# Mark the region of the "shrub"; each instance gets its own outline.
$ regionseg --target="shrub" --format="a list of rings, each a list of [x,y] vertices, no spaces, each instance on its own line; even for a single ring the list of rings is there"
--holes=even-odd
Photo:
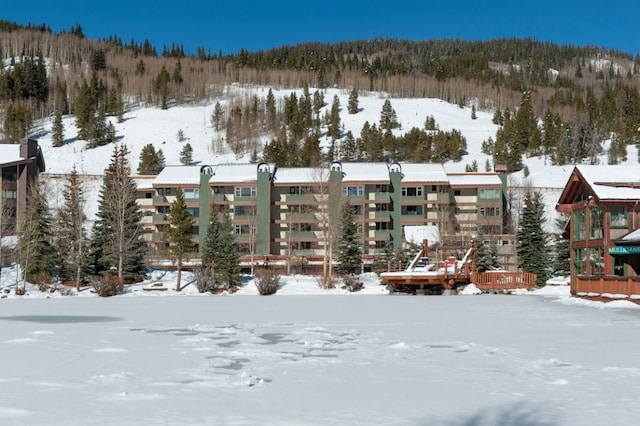
[[[64,286],[59,288],[59,292],[61,296],[72,296],[74,293],[73,289],[69,287],[64,287]]]
[[[337,278],[333,276],[327,276],[321,276],[317,278],[317,282],[319,287],[326,290],[327,289],[334,289],[336,286]]]
[[[102,297],[108,297],[116,295],[121,293],[124,289],[124,285],[114,276],[94,276],[91,280],[91,284],[98,295]]]
[[[362,290],[364,287],[363,283],[359,281],[352,276],[347,276],[343,277],[344,284],[342,288],[347,290],[350,292],[356,292]]]
[[[280,277],[273,269],[261,269],[256,272],[256,277],[255,284],[258,290],[260,295],[271,295],[276,293],[279,287]]]
[[[214,270],[210,267],[201,266],[194,268],[194,274],[196,282],[196,287],[200,293],[213,292],[217,291],[217,286],[215,278]]]

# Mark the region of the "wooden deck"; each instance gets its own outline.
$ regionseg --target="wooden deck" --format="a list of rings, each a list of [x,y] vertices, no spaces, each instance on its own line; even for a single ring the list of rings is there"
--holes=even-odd
[[[640,277],[622,277],[605,275],[607,276],[577,276],[571,286],[571,295],[576,296],[590,298],[606,298],[610,299],[609,295],[619,298],[619,296],[625,296],[626,299],[638,303],[640,296]]]
[[[509,290],[525,288],[532,288],[536,287],[537,274],[525,272],[497,271],[489,271],[485,272],[474,272],[472,275],[472,281],[479,289],[484,291],[497,290]]]

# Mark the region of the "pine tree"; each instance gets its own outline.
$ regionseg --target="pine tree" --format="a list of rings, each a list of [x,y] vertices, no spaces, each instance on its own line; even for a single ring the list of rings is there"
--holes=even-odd
[[[119,282],[123,283],[125,279],[137,278],[143,274],[145,268],[144,259],[146,252],[146,246],[142,238],[142,230],[140,226],[141,214],[136,198],[136,185],[130,176],[130,167],[127,159],[128,153],[126,146],[115,147],[100,193],[98,210],[91,241],[91,249],[94,268],[96,273],[106,271],[113,267],[116,270]]]
[[[356,88],[354,87],[351,92],[349,97],[347,110],[349,114],[356,114],[358,111],[359,102],[358,97],[358,92]]]
[[[52,226],[50,212],[44,189],[39,184],[34,182],[30,185],[29,194],[29,203],[26,210],[25,219],[19,230],[19,241],[18,245],[19,263],[22,269],[24,281],[35,280],[39,282],[46,282],[55,276],[55,271],[58,260],[58,254],[52,243]]]
[[[329,118],[329,128],[326,135],[330,136],[334,141],[340,138],[340,104],[338,96],[334,95]]]
[[[169,93],[170,95],[169,83],[171,79],[169,73],[164,65],[154,80],[154,89],[156,93],[159,98],[159,103],[160,107],[164,110],[168,109]]]
[[[222,106],[219,102],[216,102],[214,109],[212,113],[211,118],[212,127],[217,131],[221,130],[224,126],[225,120],[225,114],[224,110]],[[273,101],[274,115],[275,113],[275,99],[274,97]],[[270,93],[272,94],[270,88]]]
[[[342,207],[341,223],[337,246],[338,262],[336,266],[336,272],[343,274],[354,275],[361,272],[363,262],[362,257],[362,245],[358,235],[358,227],[353,209],[347,200]]]
[[[559,231],[554,235],[552,266],[552,271],[555,276],[570,276],[570,240],[563,237],[563,233],[567,220],[562,218],[556,219],[556,229]]]
[[[549,276],[549,262],[550,260],[547,234],[544,232],[543,227],[545,221],[544,212],[544,203],[540,191],[528,191],[525,195],[523,208],[521,214],[519,226],[517,232],[517,243],[516,247],[518,258],[518,266],[525,272],[533,272],[537,274],[537,283],[540,285],[545,283]]]
[[[216,206],[211,204],[210,218],[206,233],[201,244],[201,255],[202,263],[205,268],[213,268],[224,288],[236,286],[240,283],[240,258],[238,248],[235,239],[234,229],[229,214],[225,212],[221,219]]]
[[[76,283],[76,289],[79,289],[81,280],[88,267],[88,258],[87,254],[88,240],[84,227],[86,220],[84,209],[84,190],[80,178],[74,165],[71,173],[68,177],[62,193],[64,200],[63,206],[57,211],[56,220],[56,245],[59,252],[65,255],[61,257],[60,268],[60,278],[65,279],[75,278]]]
[[[390,131],[395,128],[398,127],[397,114],[393,108],[389,99],[384,102],[381,112],[380,122],[379,125],[381,130],[386,131]]]
[[[62,115],[60,111],[56,109],[54,116],[54,120],[52,126],[52,145],[55,147],[59,147],[63,146],[64,142],[64,126],[62,120]]]
[[[176,191],[176,197],[173,203],[168,217],[169,225],[164,228],[164,240],[168,245],[168,252],[170,257],[177,267],[177,276],[176,291],[181,291],[181,280],[183,261],[186,255],[193,252],[195,245],[193,241],[192,230],[194,224],[194,220],[187,210],[182,189],[178,188]]]
[[[268,92],[267,97],[265,103],[266,116],[267,128],[270,130],[275,130],[277,123],[277,117],[276,102],[275,97],[271,88],[270,88]]]
[[[138,174],[143,175],[156,175],[160,173],[164,167],[164,156],[160,148],[157,152],[152,144],[150,143],[143,147],[139,159],[139,165],[137,171]]]
[[[180,153],[180,161],[182,165],[191,165],[193,162],[193,149],[190,143],[186,143]]]
[[[477,120],[476,110],[475,105],[472,105],[471,115],[471,119],[475,120],[476,118]]]

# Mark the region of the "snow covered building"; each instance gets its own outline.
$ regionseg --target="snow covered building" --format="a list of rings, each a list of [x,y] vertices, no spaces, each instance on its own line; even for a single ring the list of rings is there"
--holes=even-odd
[[[503,234],[506,190],[504,177],[497,173],[446,173],[442,165],[405,163],[348,163],[334,162],[324,168],[279,168],[272,164],[223,164],[207,166],[168,166],[152,180],[144,180],[139,189],[139,202],[145,213],[144,226],[147,239],[156,255],[161,257],[164,250],[163,227],[168,225],[167,215],[175,198],[175,188],[182,188],[189,211],[195,219],[193,235],[196,242],[204,237],[209,220],[210,206],[230,214],[244,263],[283,264],[292,257],[303,258],[311,265],[321,264],[339,225],[342,205],[347,202],[355,214],[364,250],[365,263],[371,263],[375,255],[391,243],[395,248],[405,245],[403,226],[424,225],[437,227],[440,231],[439,253],[445,257],[468,248],[481,226],[484,235],[494,238],[505,254],[506,264],[515,260],[514,236]]]
[[[37,181],[40,173],[45,171],[45,161],[37,141],[30,139],[22,139],[19,144],[0,144],[0,186],[2,190],[0,198],[0,236],[14,235],[17,227],[23,220],[26,210],[29,187],[32,183]]]
[[[640,300],[640,204],[640,168],[636,166],[621,166],[609,167],[581,165],[575,167],[559,199],[556,210],[570,215],[564,236],[570,240],[571,293],[575,296],[598,298],[627,298],[633,300]]]

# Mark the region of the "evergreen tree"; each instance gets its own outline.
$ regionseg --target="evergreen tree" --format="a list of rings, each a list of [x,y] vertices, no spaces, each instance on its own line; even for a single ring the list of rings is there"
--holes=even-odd
[[[340,157],[342,161],[349,162],[355,162],[358,157],[358,149],[356,141],[351,131],[347,131],[346,135],[340,146]]]
[[[356,88],[354,87],[351,92],[349,97],[347,109],[349,114],[356,114],[358,111],[359,102],[358,97],[358,92]]]
[[[29,194],[29,202],[25,215],[25,219],[20,228],[18,236],[19,240],[18,247],[19,261],[25,281],[34,280],[38,282],[46,282],[55,276],[56,265],[58,261],[58,254],[52,243],[52,223],[49,208],[44,189],[39,184],[34,182],[30,185]]]
[[[26,104],[22,102],[16,103],[9,103],[5,111],[3,127],[5,139],[7,143],[17,143],[22,139],[26,137],[31,126],[32,118],[31,108]]]
[[[168,245],[168,252],[170,257],[177,267],[177,276],[176,291],[181,291],[181,280],[183,261],[186,255],[193,252],[195,245],[193,241],[192,230],[194,224],[194,220],[187,210],[182,189],[178,188],[176,191],[176,197],[173,203],[168,217],[169,225],[164,228],[164,240]]]
[[[191,165],[193,162],[193,149],[190,143],[186,143],[180,153],[180,161],[182,165]]]
[[[154,80],[154,89],[159,99],[159,104],[162,110],[168,109],[168,105],[170,92],[169,83],[171,79],[169,73],[165,67],[163,66],[158,74]]]
[[[395,128],[398,127],[397,114],[393,108],[389,99],[386,99],[382,107],[380,121],[379,125],[381,130],[386,131],[390,131]]]
[[[146,252],[146,246],[141,237],[142,233],[140,222],[142,215],[136,200],[136,184],[130,176],[130,167],[127,159],[128,153],[126,146],[115,147],[99,196],[97,217],[94,227],[91,242],[91,250],[94,269],[96,273],[107,271],[111,268],[115,268],[119,282],[123,283],[125,279],[139,278],[145,270],[144,259]]]
[[[330,113],[327,134],[329,136],[334,140],[340,139],[340,104],[338,96],[334,95]]]
[[[560,218],[556,220],[556,229],[559,231],[554,235],[552,266],[552,271],[555,276],[570,276],[570,240],[563,237],[563,232],[564,232],[567,219]]]
[[[143,147],[140,155],[138,168],[137,173],[141,175],[156,175],[160,173],[165,166],[164,161],[164,156],[161,149],[156,151],[153,144],[149,143]]]
[[[476,110],[475,105],[472,105],[471,115],[471,119],[475,120],[476,118],[477,120]]]
[[[276,102],[275,97],[271,88],[270,88],[267,95],[266,102],[265,100],[266,118],[267,128],[271,130],[275,130],[277,123],[277,117]]]
[[[338,258],[338,262],[336,266],[336,272],[343,274],[354,275],[361,272],[363,262],[362,257],[362,245],[358,235],[358,228],[354,212],[347,199],[342,208],[341,223],[337,249]]]
[[[221,130],[224,126],[225,120],[225,114],[224,110],[222,106],[219,102],[216,102],[214,109],[212,113],[211,118],[212,127],[217,131]],[[274,100],[274,109],[275,107],[275,98]],[[271,88],[270,91],[271,94]]]
[[[56,109],[54,116],[54,120],[52,126],[52,145],[55,147],[59,147],[63,146],[64,142],[64,126],[62,120],[62,116],[59,110]]]
[[[525,194],[524,203],[517,232],[517,243],[516,247],[518,258],[518,266],[525,272],[533,272],[537,274],[537,282],[540,286],[545,283],[549,276],[549,262],[550,260],[547,234],[543,230],[543,226],[545,221],[544,212],[544,203],[540,191],[530,191]]]
[[[84,208],[84,189],[74,164],[71,174],[67,178],[62,194],[64,199],[64,205],[57,211],[56,220],[56,245],[59,252],[65,255],[61,257],[60,268],[60,278],[65,279],[75,278],[76,283],[76,289],[79,289],[81,281],[88,268],[88,258],[87,254],[88,240],[84,227],[86,220]]]
[[[94,98],[93,91],[84,79],[77,93],[73,106],[73,110],[76,120],[76,126],[78,129],[78,138],[84,140],[89,140],[91,136],[94,125],[94,121],[96,109],[96,101]]]
[[[217,276],[225,288],[236,286],[240,284],[240,257],[238,247],[235,240],[234,228],[229,214],[226,211],[221,219],[216,207],[212,203],[210,216],[207,231],[202,242],[201,255],[203,266],[214,269]]]

